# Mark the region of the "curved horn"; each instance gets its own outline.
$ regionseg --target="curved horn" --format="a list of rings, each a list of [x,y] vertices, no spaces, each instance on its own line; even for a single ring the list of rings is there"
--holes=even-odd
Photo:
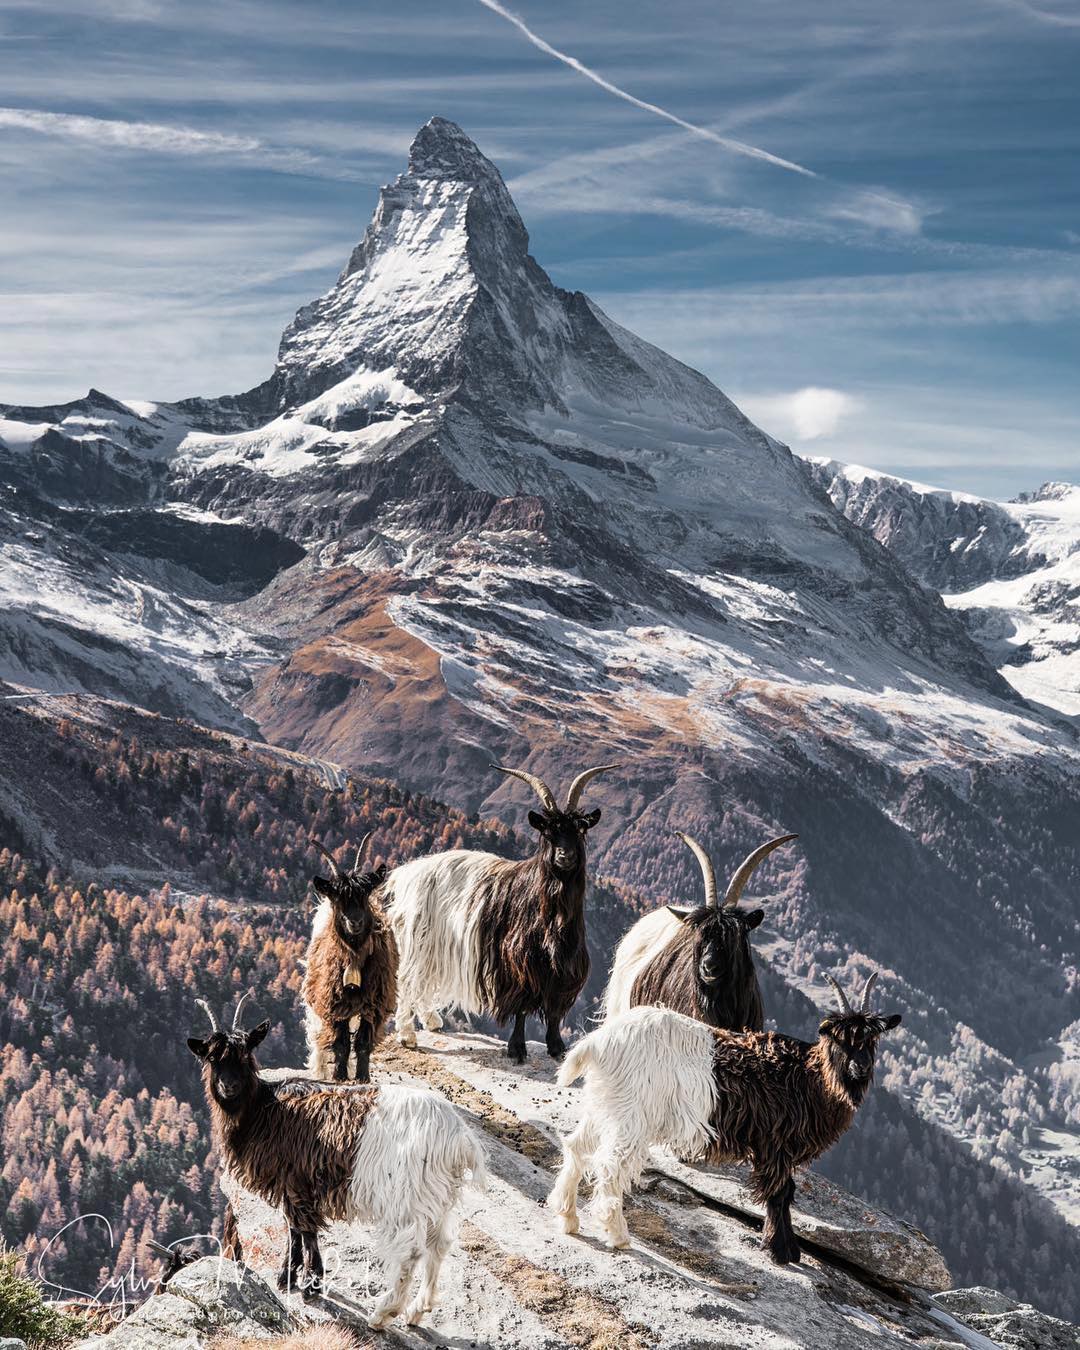
[[[357,850],[355,859],[352,870],[354,873],[359,870],[360,864],[367,848],[372,838],[374,831],[368,831],[363,837]]]
[[[493,763],[489,766],[506,774],[517,778],[531,786],[548,812],[557,813],[558,809],[556,798],[545,782],[537,776],[525,771],[510,768]]]
[[[207,1000],[200,998],[195,999],[196,1004],[204,1010],[211,1024],[212,1034],[221,1031],[216,1018]]]
[[[843,990],[837,981],[831,974],[825,973],[824,978],[832,986],[834,991],[838,1009],[843,1016],[847,1016],[852,1014],[853,1010]]]
[[[232,1022],[232,1030],[235,1031],[240,1028],[240,1018],[243,1007],[248,998],[253,997],[253,990],[249,989],[240,999],[237,1005]]]
[[[870,1010],[870,995],[878,977],[878,972],[873,972],[867,979],[863,988],[860,1007],[859,1009],[860,1013],[867,1014]]]
[[[173,1249],[165,1246],[152,1239],[146,1239],[146,1246],[151,1250],[169,1259],[173,1259],[176,1254]]]
[[[620,764],[605,764],[588,769],[577,775],[572,782],[567,794],[565,810],[568,813],[576,809],[583,790],[593,777],[620,767]]]
[[[324,856],[328,861],[333,871],[334,878],[338,880],[342,879],[342,873],[340,868],[333,856],[325,846],[317,839],[313,837],[309,840]]]
[[[724,901],[725,907],[733,907],[737,905],[753,871],[775,849],[797,838],[798,834],[788,834],[773,839],[758,847],[745,858],[733,875],[728,885]]]
[[[705,907],[710,908],[717,908],[717,887],[714,869],[710,858],[706,851],[695,839],[680,831],[674,831],[678,838],[689,848],[696,858],[701,869],[705,891]]]

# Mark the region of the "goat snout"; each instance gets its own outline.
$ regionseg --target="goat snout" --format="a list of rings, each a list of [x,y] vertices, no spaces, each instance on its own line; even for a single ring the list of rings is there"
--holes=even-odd
[[[576,860],[576,856],[573,850],[561,848],[554,849],[554,859],[555,865],[561,869],[570,869],[574,864]]]

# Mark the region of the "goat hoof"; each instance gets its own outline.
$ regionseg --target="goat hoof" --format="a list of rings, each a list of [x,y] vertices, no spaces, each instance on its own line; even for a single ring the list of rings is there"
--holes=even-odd
[[[415,1030],[411,1029],[401,1031],[398,1035],[399,1043],[405,1048],[415,1049],[417,1045],[417,1040]]]
[[[443,1020],[440,1014],[436,1011],[429,1011],[422,1016],[422,1023],[425,1029],[432,1032],[440,1030],[443,1025]]]
[[[406,1315],[406,1323],[411,1326],[415,1326],[420,1324],[425,1316],[431,1311],[430,1307],[423,1303],[417,1303],[407,1310]]]
[[[566,1052],[566,1045],[560,1041],[558,1044],[548,1044],[547,1048],[547,1052],[550,1058],[557,1061],[561,1061],[565,1056]]]
[[[505,1054],[512,1062],[520,1065],[525,1063],[527,1056],[525,1046],[508,1045],[505,1050]]]
[[[561,1216],[562,1231],[566,1234],[571,1235],[576,1235],[580,1230],[580,1224],[577,1214],[573,1215],[565,1215]]]
[[[323,1282],[321,1278],[315,1277],[308,1282],[302,1289],[302,1294],[305,1301],[322,1297],[324,1290]]]
[[[795,1264],[801,1261],[801,1249],[795,1244],[777,1243],[768,1245],[768,1249],[772,1262],[778,1265]]]

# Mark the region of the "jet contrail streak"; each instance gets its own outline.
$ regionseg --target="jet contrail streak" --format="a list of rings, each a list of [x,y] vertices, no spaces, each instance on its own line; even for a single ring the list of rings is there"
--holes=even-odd
[[[815,171],[750,144],[729,138],[686,120],[660,106],[634,96],[608,80],[575,58],[557,49],[528,27],[523,20],[507,9],[497,0],[478,0],[481,4],[514,25],[532,45],[570,68],[609,93],[638,108],[651,113],[699,137],[709,140],[734,153],[761,161],[806,177],[815,178],[819,176]]]

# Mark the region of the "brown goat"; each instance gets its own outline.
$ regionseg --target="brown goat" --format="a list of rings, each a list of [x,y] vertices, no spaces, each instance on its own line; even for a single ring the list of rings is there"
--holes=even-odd
[[[566,1053],[560,1027],[584,985],[589,969],[584,908],[587,880],[587,834],[600,820],[600,810],[581,811],[580,795],[593,778],[617,766],[603,765],[584,770],[573,779],[562,808],[546,782],[531,773],[495,765],[500,771],[528,783],[538,795],[544,811],[529,811],[529,822],[539,835],[535,856],[515,863],[480,851],[454,850],[413,861],[395,869],[386,882],[387,905],[401,955],[396,1023],[399,1038],[407,1047],[416,1045],[415,1016],[431,1031],[442,1025],[441,1010],[455,1007],[469,1014],[490,1013],[499,1022],[514,1020],[505,1053],[518,1064],[526,1059],[525,1021],[530,1014],[545,1018],[547,1053],[557,1059]]]
[[[346,872],[317,840],[313,842],[328,859],[333,873],[330,878],[315,877],[312,885],[322,899],[308,947],[302,992],[307,1011],[306,1024],[309,1049],[309,1070],[318,1079],[348,1080],[350,1053],[356,1051],[355,1081],[370,1082],[370,1054],[383,1035],[396,1000],[397,946],[378,898],[387,868],[383,866],[362,873],[360,867],[371,833],[361,842],[352,870]]]
[[[731,1032],[709,1027],[667,1009],[640,1006],[608,1022],[576,1045],[557,1076],[560,1087],[586,1076],[586,1110],[577,1129],[564,1140],[564,1164],[549,1200],[569,1232],[577,1232],[576,1192],[586,1170],[596,1177],[596,1211],[612,1246],[629,1244],[621,1196],[640,1174],[652,1144],[665,1143],[681,1156],[716,1162],[750,1162],[752,1195],[766,1207],[764,1242],[777,1263],[797,1262],[801,1256],[790,1218],[794,1170],[820,1156],[846,1132],[871,1083],[878,1037],[901,1022],[898,1014],[882,1017],[868,1010],[874,975],[867,980],[858,1009],[854,1009],[833,980],[840,1011],[823,1019],[813,1044],[771,1032]]]
[[[283,1289],[303,1287],[305,1293],[322,1290],[324,1270],[317,1236],[331,1220],[357,1220],[374,1225],[374,1247],[388,1268],[389,1288],[376,1304],[368,1324],[376,1329],[402,1310],[415,1267],[423,1261],[420,1293],[408,1316],[413,1323],[433,1306],[439,1270],[450,1244],[449,1216],[469,1173],[475,1186],[485,1184],[484,1158],[476,1138],[445,1099],[429,1090],[396,1084],[383,1087],[293,1079],[270,1083],[261,1077],[253,1052],[270,1028],[266,1020],[248,1032],[239,1028],[243,998],[228,1032],[221,1030],[208,1006],[200,1000],[212,1022],[208,1039],[190,1038],[187,1046],[200,1059],[215,1144],[226,1168],[241,1185],[282,1210],[289,1226],[289,1246],[278,1284]]]

